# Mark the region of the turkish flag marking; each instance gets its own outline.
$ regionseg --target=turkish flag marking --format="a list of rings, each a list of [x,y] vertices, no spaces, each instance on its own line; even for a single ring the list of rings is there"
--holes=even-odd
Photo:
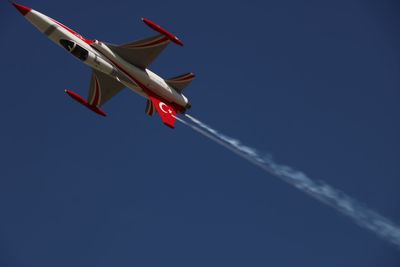
[[[177,113],[170,105],[162,101],[155,97],[151,96],[149,96],[150,100],[152,101],[154,106],[157,110],[161,117],[161,118],[165,125],[170,126],[168,127],[174,128],[174,125],[176,121],[176,117]]]

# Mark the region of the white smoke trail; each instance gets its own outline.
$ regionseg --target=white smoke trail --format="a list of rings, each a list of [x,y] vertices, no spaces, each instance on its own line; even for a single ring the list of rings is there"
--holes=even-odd
[[[349,196],[342,192],[321,181],[314,181],[305,174],[288,166],[278,164],[269,156],[261,156],[259,152],[255,149],[244,145],[239,141],[220,133],[214,129],[191,116],[187,114],[185,116],[190,119],[191,123],[181,119],[176,118],[182,123],[245,159],[272,175],[280,178],[284,181],[322,202],[334,208],[343,214],[351,218],[356,224],[373,232],[383,239],[395,245],[400,249],[400,230],[399,226],[383,216],[368,208]]]

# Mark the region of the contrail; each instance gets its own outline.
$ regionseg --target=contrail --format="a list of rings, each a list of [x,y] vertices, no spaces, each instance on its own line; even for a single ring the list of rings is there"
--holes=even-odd
[[[259,167],[268,173],[279,178],[307,194],[324,203],[334,208],[341,213],[351,218],[355,223],[364,228],[369,230],[385,240],[393,244],[400,250],[400,227],[388,219],[360,203],[344,193],[321,181],[316,181],[310,178],[305,174],[290,167],[276,163],[271,156],[262,156],[256,149],[243,145],[240,141],[227,136],[210,127],[199,120],[187,114],[185,115],[191,122],[186,121],[179,118],[177,120],[206,137]]]

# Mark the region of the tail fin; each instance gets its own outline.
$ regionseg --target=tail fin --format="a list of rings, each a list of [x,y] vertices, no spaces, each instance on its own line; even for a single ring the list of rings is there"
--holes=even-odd
[[[182,93],[185,87],[187,87],[190,83],[195,77],[194,73],[188,73],[181,75],[165,80],[166,83],[175,89],[178,93]]]

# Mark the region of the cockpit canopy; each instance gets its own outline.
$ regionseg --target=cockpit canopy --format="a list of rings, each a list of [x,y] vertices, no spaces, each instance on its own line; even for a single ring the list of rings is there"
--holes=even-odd
[[[67,51],[72,53],[74,56],[83,61],[86,61],[88,57],[88,51],[77,44],[69,40],[63,39],[62,38],[59,42]]]

